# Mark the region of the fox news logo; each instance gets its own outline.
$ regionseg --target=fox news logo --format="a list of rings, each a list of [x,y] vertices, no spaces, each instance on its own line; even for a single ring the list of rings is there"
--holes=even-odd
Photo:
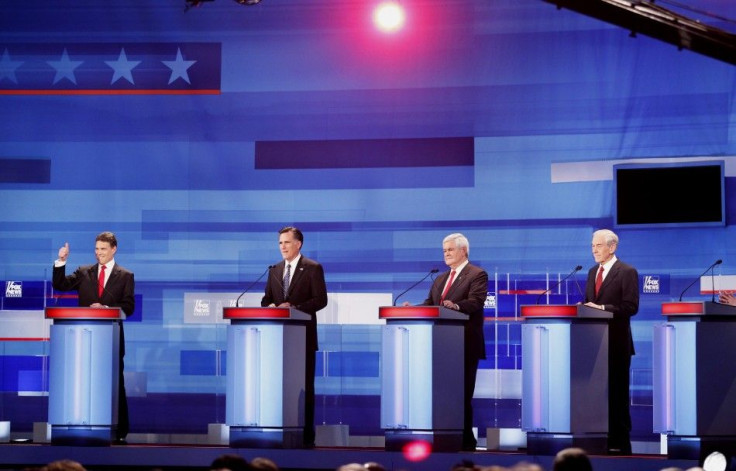
[[[652,293],[656,294],[660,293],[660,280],[659,276],[653,275],[648,275],[644,277],[643,289],[643,293]]]
[[[487,309],[491,309],[496,307],[496,297],[495,293],[491,292],[487,292],[487,295],[484,304],[484,308]]]
[[[194,316],[210,316],[210,300],[196,299],[194,306]]]
[[[8,281],[7,280],[6,285],[5,297],[12,298],[18,298],[22,297],[22,282]]]

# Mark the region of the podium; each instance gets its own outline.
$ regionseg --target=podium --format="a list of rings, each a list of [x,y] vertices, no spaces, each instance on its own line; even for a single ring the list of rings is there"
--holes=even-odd
[[[712,302],[664,302],[662,306],[662,314],[667,320],[654,326],[653,341],[653,432],[667,435],[668,457],[678,459],[699,459],[716,450],[731,456],[736,455],[736,364],[733,360],[736,356],[736,307]]]
[[[582,305],[526,305],[519,308],[524,321],[522,329],[522,430],[527,431],[527,446],[529,454],[552,455],[567,447],[581,447],[590,453],[607,452],[608,418],[608,320],[612,318],[612,313]]]
[[[223,308],[223,317],[230,320],[227,333],[227,351],[226,422],[230,429],[230,446],[251,448],[303,448],[305,376],[306,322],[311,316],[293,308]]]
[[[59,445],[104,446],[111,444],[117,424],[120,330],[120,308],[60,307],[46,307],[45,318],[53,320],[50,331],[49,376],[49,399],[48,420],[51,426],[51,443]]]
[[[381,427],[385,432],[385,450],[401,450],[404,445],[418,439],[430,443],[434,451],[458,451],[462,449],[464,402],[464,325],[469,316],[456,311],[437,306],[411,306],[407,307],[379,307],[379,318],[387,321],[382,330],[381,381]]]

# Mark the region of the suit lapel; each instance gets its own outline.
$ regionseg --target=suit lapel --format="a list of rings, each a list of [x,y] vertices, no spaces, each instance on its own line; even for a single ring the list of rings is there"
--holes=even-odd
[[[460,272],[456,273],[456,276],[445,297],[445,299],[449,299],[457,288],[462,282],[467,272],[468,264],[467,263],[463,269]],[[445,279],[449,278],[450,271]],[[444,283],[443,286],[444,289]]]
[[[292,266],[292,269],[287,295],[290,295],[293,291],[296,284],[301,277],[303,270],[303,262],[304,256],[301,256],[296,266]],[[280,268],[280,280],[283,288],[283,283],[286,267],[286,261],[282,260]]]
[[[106,288],[114,283],[117,279],[119,275],[120,270],[117,264],[115,264],[115,265],[111,271],[110,276],[109,276],[106,284]]]
[[[298,264],[293,268],[293,272],[291,276],[291,279],[288,291],[290,295],[293,291],[295,286],[298,282],[302,275],[304,270],[303,265],[304,256],[302,255],[299,260]]]
[[[606,276],[601,285],[597,298],[599,298],[603,292],[614,280],[617,276],[620,268],[618,261],[612,265],[609,274]]]
[[[89,271],[89,277],[93,286],[94,286],[93,292],[95,297],[99,300],[101,298],[97,295],[98,291],[98,270],[99,264],[95,264],[90,266]]]

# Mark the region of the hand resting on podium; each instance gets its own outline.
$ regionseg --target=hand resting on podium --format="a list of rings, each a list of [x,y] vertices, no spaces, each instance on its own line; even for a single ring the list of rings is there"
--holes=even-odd
[[[447,300],[444,300],[441,304],[443,307],[454,310],[459,310],[459,306],[451,301]],[[406,301],[401,305],[405,307],[411,306],[411,304],[407,301]]]
[[[726,304],[736,306],[736,295],[735,297],[733,291],[721,291],[720,293],[719,291],[718,301],[723,304]]]

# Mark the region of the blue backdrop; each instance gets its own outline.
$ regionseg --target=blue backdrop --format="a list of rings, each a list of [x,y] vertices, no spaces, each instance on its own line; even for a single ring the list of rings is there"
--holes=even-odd
[[[93,262],[93,237],[104,229],[116,232],[120,244],[116,261],[135,272],[139,304],[127,327],[126,371],[131,375],[133,432],[206,433],[206,424],[224,418],[224,326],[187,324],[183,319],[185,292],[239,292],[278,259],[277,230],[294,223],[305,232],[304,253],[324,264],[329,292],[398,293],[441,264],[441,239],[450,232],[464,232],[471,241],[471,259],[488,270],[497,305],[487,311],[488,370],[519,370],[518,305],[536,300],[522,292],[546,287],[577,265],[591,266],[590,240],[593,230],[613,225],[612,165],[650,159],[671,162],[700,156],[725,160],[728,225],[714,228],[620,229],[619,257],[660,282],[660,293],[644,293],[634,328],[637,351],[631,385],[637,434],[651,440],[651,327],[659,318],[659,303],[674,298],[716,258],[725,260],[715,274],[736,274],[734,179],[736,173],[735,70],[732,66],[566,11],[538,0],[404,0],[408,26],[397,35],[381,36],[370,23],[371,2],[267,0],[248,8],[222,0],[184,12],[183,0],[139,4],[123,0],[60,2],[32,0],[4,5],[0,24],[0,192],[0,279],[24,283],[27,302],[2,297],[5,309],[39,310],[50,301],[49,272],[59,247],[69,241],[72,266]],[[317,385],[323,422],[347,422],[357,434],[378,434],[378,357],[381,343],[376,326],[320,326],[321,347],[334,352],[330,372],[320,371]],[[45,418],[45,341],[1,341],[2,397],[0,416],[22,430]],[[518,426],[518,399],[497,396],[478,399],[478,426]],[[408,301],[421,301],[429,288],[429,280],[405,296]],[[711,0],[724,16],[736,16],[732,2]],[[698,299],[697,286],[686,295]]]

